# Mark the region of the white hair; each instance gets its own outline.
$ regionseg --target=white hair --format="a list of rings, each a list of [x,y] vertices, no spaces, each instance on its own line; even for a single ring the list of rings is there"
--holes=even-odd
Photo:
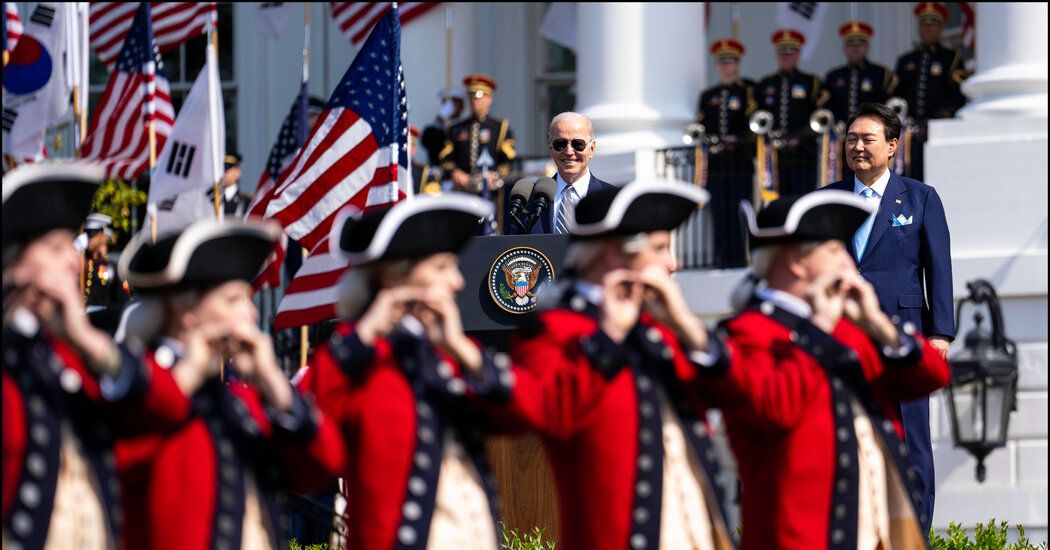
[[[592,122],[590,118],[579,113],[569,111],[560,113],[552,118],[548,131],[548,136],[550,136],[557,124],[563,121],[579,120],[585,123],[589,139],[595,139],[595,135]]]
[[[757,286],[766,280],[777,260],[782,257],[783,253],[795,247],[799,249],[802,256],[807,255],[822,243],[813,241],[809,242],[763,246],[750,252],[750,272],[739,282],[730,294],[730,303],[734,311],[740,311],[751,298]]]
[[[574,269],[578,272],[597,261],[604,247],[611,240],[607,239],[595,240],[574,241],[569,244],[563,264],[568,268]],[[648,240],[649,233],[639,233],[631,236],[613,239],[619,243],[621,251],[629,255],[637,254],[644,248]]]

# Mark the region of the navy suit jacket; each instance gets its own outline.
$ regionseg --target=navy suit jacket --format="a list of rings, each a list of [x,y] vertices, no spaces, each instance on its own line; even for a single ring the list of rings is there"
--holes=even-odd
[[[934,188],[914,179],[901,177],[891,172],[885,194],[881,200],[862,259],[857,264],[858,270],[874,287],[882,307],[887,314],[917,324],[924,334],[954,338],[956,331],[953,303],[953,288],[949,231],[942,202]],[[830,184],[824,188],[854,192],[854,180],[850,179]],[[913,220],[911,224],[894,226],[893,219],[900,215]],[[847,244],[853,259],[858,258],[852,239]]]
[[[552,221],[553,215],[554,203],[552,202],[549,208],[538,222],[532,227],[531,234],[537,235],[540,234],[549,234],[554,233],[554,229]],[[616,186],[598,179],[592,172],[588,188],[588,194],[602,190],[615,188]]]

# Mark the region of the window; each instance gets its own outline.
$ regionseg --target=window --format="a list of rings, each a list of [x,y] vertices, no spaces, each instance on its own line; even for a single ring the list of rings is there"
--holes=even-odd
[[[547,129],[552,118],[562,112],[574,110],[576,105],[576,56],[573,51],[539,36],[538,34],[540,67],[536,78],[538,107],[537,113],[540,118],[537,127],[537,149],[543,157],[547,155]]]
[[[237,150],[237,130],[236,109],[237,87],[234,80],[233,53],[233,5],[229,3],[218,3],[219,41],[218,60],[221,91],[223,98],[226,129],[226,150]],[[163,74],[169,81],[174,111],[178,113],[195,80],[205,63],[205,49],[208,38],[203,34],[182,44],[178,48],[162,54]],[[97,57],[92,55],[90,71],[90,86],[89,115],[92,114],[105,89],[110,73]]]

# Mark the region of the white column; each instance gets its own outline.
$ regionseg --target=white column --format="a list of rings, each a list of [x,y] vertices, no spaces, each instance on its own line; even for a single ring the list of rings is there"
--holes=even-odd
[[[695,104],[703,82],[703,69],[706,55],[703,8],[701,3],[578,3],[578,68],[577,75],[578,109],[593,120],[598,137],[598,156],[677,145],[686,126],[695,115]]]
[[[1006,115],[1047,117],[1047,26],[1048,9],[1046,3],[1013,3],[981,2],[977,4],[977,21],[976,52],[977,72],[963,84],[962,90],[972,101],[959,113],[963,119],[981,119]]]

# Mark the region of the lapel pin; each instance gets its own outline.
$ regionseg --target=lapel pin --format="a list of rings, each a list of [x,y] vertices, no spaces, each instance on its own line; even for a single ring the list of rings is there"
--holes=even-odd
[[[895,202],[897,204],[901,204],[901,200],[900,199],[896,199]]]

